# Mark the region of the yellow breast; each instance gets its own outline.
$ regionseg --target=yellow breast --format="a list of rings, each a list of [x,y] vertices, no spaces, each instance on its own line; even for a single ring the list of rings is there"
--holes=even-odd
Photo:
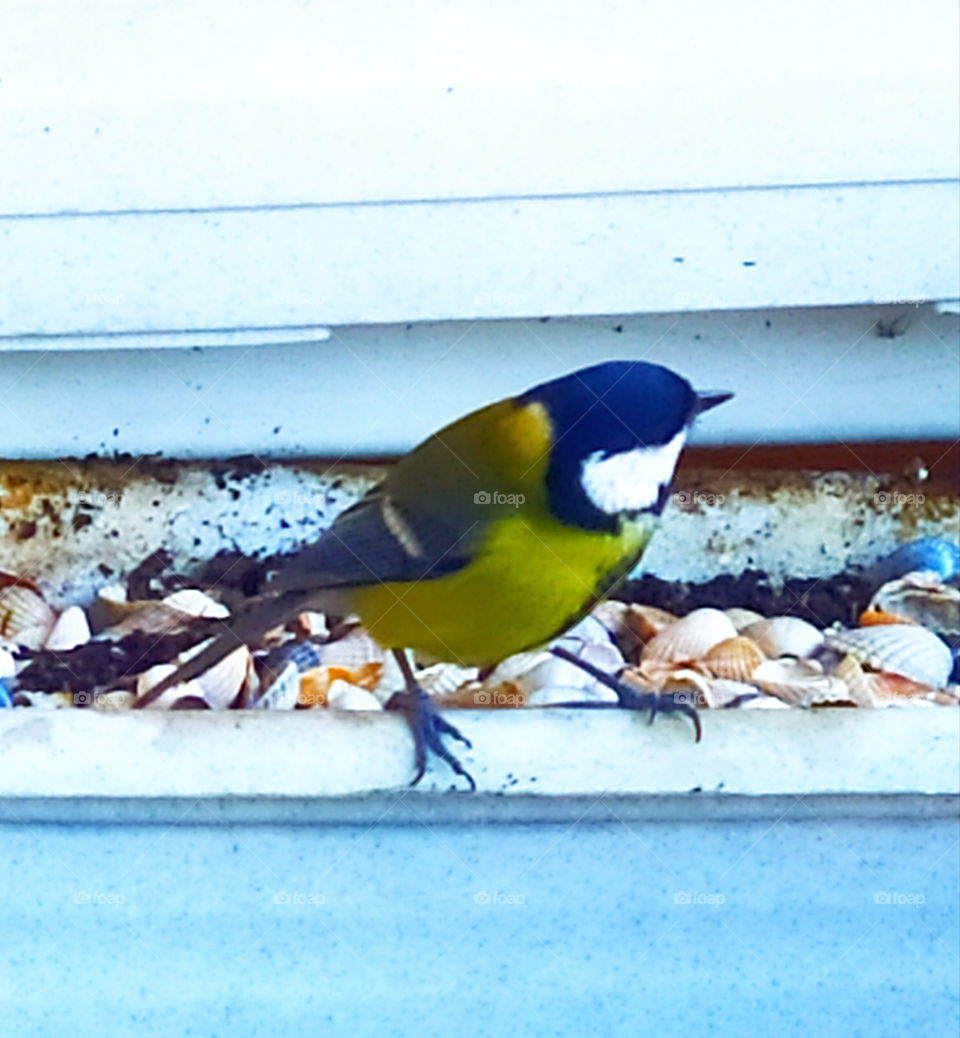
[[[651,519],[626,525],[619,535],[582,530],[561,524],[547,514],[533,515],[521,511],[492,524],[483,549],[467,567],[450,575],[417,583],[393,583],[354,589],[348,601],[380,644],[389,648],[412,648],[438,659],[468,665],[488,666],[511,654],[542,645],[580,619],[608,589],[629,571],[647,544],[655,522]]]

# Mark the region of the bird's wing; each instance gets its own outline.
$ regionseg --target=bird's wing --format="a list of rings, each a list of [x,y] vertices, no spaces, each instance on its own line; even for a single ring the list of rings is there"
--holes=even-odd
[[[267,593],[352,586],[376,583],[411,582],[451,573],[465,566],[473,557],[478,537],[478,518],[471,516],[468,510],[438,509],[427,511],[399,504],[384,487],[376,489],[341,514],[315,544],[300,548],[294,554],[279,557],[262,590]]]
[[[520,407],[510,400],[490,405],[445,427],[402,458],[380,485],[372,489],[361,501],[341,514],[316,543],[279,560],[263,591],[272,592],[332,588],[383,582],[410,582],[441,576],[465,567],[475,556],[493,521],[516,516],[518,506],[546,507],[539,497],[551,440],[551,426],[540,406]]]

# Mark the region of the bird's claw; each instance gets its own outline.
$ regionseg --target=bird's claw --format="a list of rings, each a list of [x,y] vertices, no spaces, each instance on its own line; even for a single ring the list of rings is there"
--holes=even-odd
[[[631,688],[623,682],[618,682],[618,686],[615,690],[618,697],[618,706],[624,709],[640,711],[649,710],[648,724],[652,724],[657,713],[681,713],[690,718],[694,726],[697,743],[701,740],[702,731],[698,710],[689,702],[687,693],[659,693],[643,692]]]
[[[552,705],[582,708],[619,708],[638,711],[649,710],[650,715],[648,723],[652,724],[657,713],[681,713],[690,718],[694,726],[697,743],[701,740],[702,731],[698,712],[686,693],[665,694],[642,691],[603,671],[560,646],[554,645],[550,651],[557,657],[576,666],[616,693],[618,703],[592,701],[556,703]]]
[[[415,771],[411,786],[419,783],[425,773],[428,751],[445,761],[454,773],[466,779],[472,792],[476,790],[476,784],[473,778],[456,757],[443,743],[443,737],[448,736],[460,742],[468,748],[472,748],[472,743],[452,724],[442,716],[427,693],[418,689],[410,692],[395,693],[386,704],[387,709],[398,710],[405,715],[414,737],[415,749]]]

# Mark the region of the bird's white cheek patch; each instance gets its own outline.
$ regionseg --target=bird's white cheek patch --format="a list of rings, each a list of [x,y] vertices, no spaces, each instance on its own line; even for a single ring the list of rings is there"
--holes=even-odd
[[[603,458],[603,452],[596,452],[584,461],[581,480],[585,492],[594,505],[602,511],[612,514],[647,509],[656,504],[663,486],[669,484],[685,440],[685,432],[680,432],[668,443],[662,446],[638,448]]]

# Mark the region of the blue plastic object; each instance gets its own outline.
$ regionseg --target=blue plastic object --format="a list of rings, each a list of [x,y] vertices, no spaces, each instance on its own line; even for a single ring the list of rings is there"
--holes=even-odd
[[[889,581],[897,579],[907,573],[920,570],[930,570],[936,572],[944,582],[955,582],[960,576],[960,544],[940,538],[927,537],[904,544],[876,564],[873,569],[873,575],[878,586]]]

